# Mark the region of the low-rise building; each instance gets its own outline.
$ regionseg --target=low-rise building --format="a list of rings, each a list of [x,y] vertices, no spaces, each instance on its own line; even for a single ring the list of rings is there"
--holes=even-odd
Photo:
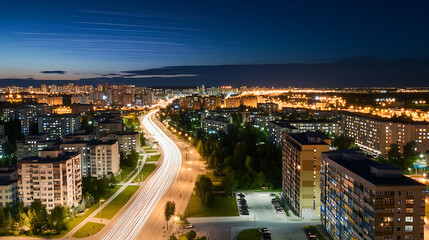
[[[82,197],[81,161],[81,155],[78,153],[67,153],[57,149],[41,150],[41,157],[31,157],[23,159],[18,162],[18,187],[19,199],[27,206],[36,200],[40,200],[46,207],[49,212],[57,205],[61,205],[70,207],[75,206]]]
[[[425,194],[426,186],[410,178],[403,176],[401,170],[389,165],[382,165],[368,158],[361,150],[339,150],[322,153],[321,178],[321,223],[331,237],[336,240],[345,239],[373,239],[378,240],[393,239],[424,239]]]

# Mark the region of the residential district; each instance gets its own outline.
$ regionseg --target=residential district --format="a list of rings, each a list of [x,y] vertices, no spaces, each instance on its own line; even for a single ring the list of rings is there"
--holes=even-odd
[[[372,239],[380,240],[421,239],[429,235],[429,207],[427,169],[429,160],[429,88],[300,89],[296,88],[277,89],[258,87],[241,87],[145,88],[126,85],[70,85],[43,85],[39,87],[0,87],[0,158],[0,234],[6,239],[29,237],[111,239]]]

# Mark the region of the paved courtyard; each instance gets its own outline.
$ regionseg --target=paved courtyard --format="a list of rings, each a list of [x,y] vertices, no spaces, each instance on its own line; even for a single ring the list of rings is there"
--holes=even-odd
[[[249,215],[234,217],[218,217],[196,218],[189,218],[188,220],[195,225],[195,230],[200,234],[204,234],[212,239],[222,240],[231,239],[235,239],[240,231],[249,228],[268,227],[272,233],[272,240],[281,239],[305,240],[306,236],[302,230],[302,226],[307,225],[315,225],[320,224],[320,221],[305,221],[294,216],[287,217],[285,213],[277,214],[271,203],[272,197],[269,196],[270,193],[250,192],[244,192],[249,209]]]

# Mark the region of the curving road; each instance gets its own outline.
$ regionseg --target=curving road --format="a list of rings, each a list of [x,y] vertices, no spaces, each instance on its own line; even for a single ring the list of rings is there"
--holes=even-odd
[[[176,144],[153,122],[152,117],[158,110],[151,112],[144,117],[143,124],[149,132],[158,143],[163,152],[163,160],[161,165],[154,174],[143,187],[133,202],[113,227],[108,230],[102,238],[103,239],[135,239],[145,224],[157,204],[174,182],[178,175],[181,167],[182,157],[181,152]]]

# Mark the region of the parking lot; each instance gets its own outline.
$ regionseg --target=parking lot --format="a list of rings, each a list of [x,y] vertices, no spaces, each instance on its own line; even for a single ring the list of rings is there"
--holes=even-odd
[[[285,213],[277,213],[271,202],[272,198],[269,193],[251,192],[243,192],[243,193],[247,203],[249,215],[241,215],[238,217],[221,217],[199,218],[192,218],[188,219],[196,228],[195,230],[210,236],[213,239],[221,240],[226,239],[234,239],[241,230],[252,228],[266,227],[270,230],[272,239],[301,240],[307,239],[302,227],[310,224],[315,225],[321,222],[314,221],[310,222],[301,220],[295,217],[288,218]]]

